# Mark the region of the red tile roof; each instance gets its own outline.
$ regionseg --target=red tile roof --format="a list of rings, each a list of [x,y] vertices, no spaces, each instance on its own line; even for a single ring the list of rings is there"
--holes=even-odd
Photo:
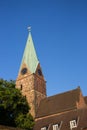
[[[77,108],[77,107],[76,103],[79,102],[80,94],[81,91],[79,87],[78,88],[64,93],[55,95],[50,97],[48,97],[42,100],[38,109],[38,110],[36,118],[42,117],[58,113],[67,111]]]

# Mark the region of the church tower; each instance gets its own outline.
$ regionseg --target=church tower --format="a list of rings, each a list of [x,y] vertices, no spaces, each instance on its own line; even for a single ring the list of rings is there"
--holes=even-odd
[[[39,61],[37,57],[36,50],[35,52],[34,44],[32,38],[31,32],[29,32],[28,38],[26,44],[22,60],[19,71],[18,76],[16,82],[16,88],[20,89],[23,95],[26,96],[28,102],[31,108],[30,112],[34,118],[36,115],[36,114],[39,104],[42,99],[46,97],[46,84],[42,71]]]

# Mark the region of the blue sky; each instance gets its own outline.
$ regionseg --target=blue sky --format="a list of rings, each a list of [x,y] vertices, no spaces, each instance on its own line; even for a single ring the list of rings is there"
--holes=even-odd
[[[0,0],[0,78],[3,78],[8,80],[12,79],[16,80],[17,76],[21,62],[22,57],[27,38],[28,34],[27,26],[28,28],[29,24],[32,28],[32,35],[35,46],[39,60],[41,64],[44,75],[47,82],[47,94],[48,96],[74,89],[78,86],[80,86],[84,95],[87,95],[87,0]]]

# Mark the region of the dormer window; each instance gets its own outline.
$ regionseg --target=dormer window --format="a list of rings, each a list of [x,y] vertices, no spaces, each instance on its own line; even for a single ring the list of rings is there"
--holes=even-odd
[[[58,124],[54,124],[56,125],[53,125],[53,130],[59,130],[59,128]]]
[[[71,130],[72,128],[76,128],[77,126],[77,121],[76,120],[72,120],[71,122],[70,120],[70,126]]]
[[[41,128],[41,130],[48,130],[46,129],[48,128],[45,127]]]
[[[53,126],[53,130],[60,130],[60,129],[62,125],[63,121],[59,122],[61,123],[55,124]]]

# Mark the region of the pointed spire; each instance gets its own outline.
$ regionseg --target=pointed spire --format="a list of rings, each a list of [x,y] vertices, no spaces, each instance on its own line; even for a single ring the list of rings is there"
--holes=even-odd
[[[31,27],[28,27],[29,33],[28,37],[25,48],[23,56],[21,65],[20,70],[21,70],[23,64],[27,64],[26,65],[31,72],[31,73],[35,73],[37,66],[39,62],[38,58],[37,57],[36,51],[35,50],[34,45],[31,34],[30,30],[31,32]]]

